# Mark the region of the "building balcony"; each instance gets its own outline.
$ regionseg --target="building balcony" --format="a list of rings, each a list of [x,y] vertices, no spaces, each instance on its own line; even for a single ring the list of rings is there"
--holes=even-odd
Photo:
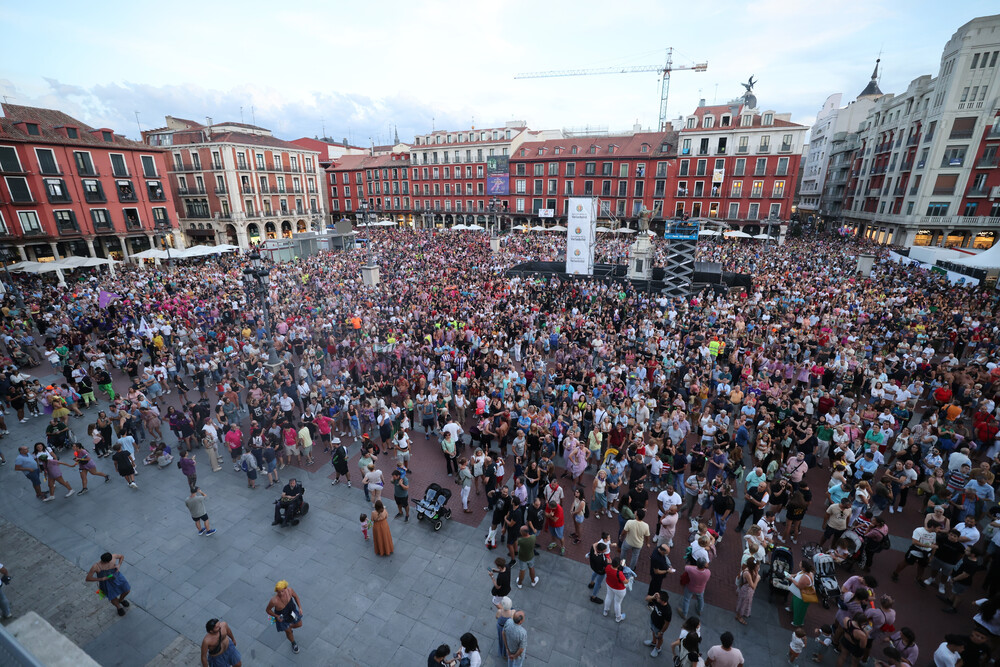
[[[782,191],[772,191],[770,195],[769,194],[769,198],[774,199],[781,199],[785,198],[785,193]]]
[[[941,162],[941,168],[958,168],[963,167],[964,157],[944,157]]]
[[[897,187],[893,189],[893,195],[896,196],[902,196],[904,195],[906,190],[905,186],[897,186]]]
[[[91,193],[85,191],[84,198],[87,203],[106,203],[107,199],[103,193]]]
[[[900,165],[899,172],[907,172],[911,171],[913,164],[913,159],[908,161],[903,161]]]
[[[766,176],[766,170],[761,169],[759,170],[755,170],[753,176],[753,177],[757,178]]]
[[[132,178],[132,174],[130,173],[128,169],[123,169],[119,170],[114,168],[111,175],[115,178]]]
[[[949,136],[949,139],[968,139],[973,137],[974,131],[970,129],[971,130],[953,130]]]
[[[204,196],[206,192],[205,188],[178,188],[177,191],[178,195],[183,197],[190,196]]]
[[[57,230],[60,235],[71,235],[80,233],[80,229],[78,225],[74,222],[64,222],[66,223],[59,222],[57,225]]]
[[[105,232],[113,230],[113,224],[109,221],[103,221],[99,222],[94,222],[93,225],[95,232]]]
[[[213,161],[212,166],[211,164],[211,169],[216,171],[220,170],[224,170],[224,167],[222,163]]]
[[[680,198],[689,196],[689,191],[685,189],[679,189],[676,194],[676,197]]]
[[[998,165],[998,158],[995,154],[991,156],[983,156],[977,163],[977,168],[996,168]]]
[[[925,142],[923,143],[929,143],[933,140],[934,134],[932,133],[925,136],[923,141]]]
[[[302,194],[303,192],[302,188],[300,187],[293,187],[292,191],[290,191],[294,194]]]
[[[757,153],[762,154],[766,154],[771,152],[770,146],[769,144],[767,145],[762,145],[758,146]]]
[[[918,161],[915,168],[919,170],[920,169],[924,168],[925,164],[926,164],[926,160],[921,160],[919,161]]]
[[[763,193],[761,192],[754,191],[749,194],[749,197],[753,199],[758,199],[763,197]]]
[[[143,225],[139,219],[126,216],[125,221],[125,226],[128,231],[138,231],[143,229]]]
[[[215,186],[214,190],[214,194],[218,196],[227,195],[228,193],[226,186]]]
[[[53,194],[55,193],[47,192],[47,198],[49,203],[71,203],[72,201],[71,196],[67,193]]]
[[[748,154],[748,146],[739,145],[736,150],[736,153],[739,154],[743,155]]]
[[[196,166],[189,163],[178,163],[174,162],[172,172],[189,172],[200,171],[201,169],[200,165]]]
[[[268,185],[264,184],[263,184],[259,186],[259,190],[260,194],[270,194],[270,189]]]
[[[241,190],[242,194],[249,195],[255,194],[255,190],[253,186],[246,185],[242,185]]]
[[[909,193],[910,196],[913,196],[917,194],[919,187],[920,186],[914,186],[910,188]]]
[[[149,200],[155,202],[165,201],[166,199],[165,193],[161,187],[147,187],[147,195]]]
[[[932,195],[937,196],[949,196],[955,194],[955,187],[947,187],[943,188],[934,188],[932,191]]]
[[[915,135],[907,139],[906,143],[907,147],[917,145],[919,142],[919,135]]]
[[[212,214],[207,211],[197,211],[189,210],[184,217],[187,219],[211,219],[213,218]]]
[[[989,188],[985,186],[978,187],[974,186],[968,190],[967,195],[969,197],[984,197],[988,196],[989,192]]]
[[[792,150],[792,145],[790,144],[783,144],[779,147],[778,152],[781,153],[790,153]]]
[[[131,203],[138,202],[138,199],[134,192],[122,193],[124,192],[119,192],[118,199],[120,203]]]

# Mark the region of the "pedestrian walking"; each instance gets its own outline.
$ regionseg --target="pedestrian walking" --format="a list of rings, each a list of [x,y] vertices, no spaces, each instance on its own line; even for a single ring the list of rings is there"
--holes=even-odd
[[[216,529],[210,527],[205,502],[208,496],[199,487],[194,487],[185,502],[198,531],[198,535],[210,536],[216,534]]]
[[[195,455],[190,453],[186,448],[181,448],[180,455],[177,466],[186,477],[192,494],[197,487],[197,480]]]
[[[466,457],[461,457],[458,462],[459,468],[458,480],[461,487],[461,500],[464,513],[472,513],[468,506],[472,483],[474,478],[469,468],[469,464]]]
[[[135,482],[135,462],[132,454],[122,448],[121,442],[117,442],[113,448],[114,452],[112,456],[114,466],[119,475],[125,480],[130,488],[134,489],[138,488]]]
[[[720,644],[711,647],[705,657],[705,663],[706,667],[744,667],[744,662],[743,655],[739,649],[734,648],[734,637],[731,632],[725,631],[720,636]]]
[[[81,479],[82,487],[78,494],[82,495],[88,492],[88,474],[96,475],[104,478],[105,483],[110,482],[110,477],[106,474],[98,471],[96,465],[89,453],[82,444],[78,443],[74,446],[73,455],[75,464],[78,468]]]
[[[493,584],[491,590],[492,604],[499,608],[503,599],[508,596],[511,590],[510,573],[506,559],[502,557],[497,557],[494,562],[494,568],[488,568],[488,573]]]
[[[405,515],[404,522],[408,522],[409,518],[409,495],[408,497],[409,483],[408,478],[398,469],[391,472],[391,478],[394,489],[394,500],[397,506],[397,511],[395,518]]]
[[[534,562],[534,554],[536,539],[536,535],[530,532],[528,526],[520,526],[520,535],[517,540],[517,558],[519,570],[517,582],[518,589],[522,588],[523,581],[525,572],[528,572],[532,587],[536,586],[539,580],[535,573]]]
[[[645,597],[645,601],[651,612],[650,621],[650,626],[652,633],[652,639],[644,640],[643,645],[652,648],[651,657],[657,657],[663,649],[663,637],[672,619],[672,613],[669,600],[669,593],[665,590],[659,590]]]
[[[91,567],[84,579],[88,582],[98,582],[99,594],[110,602],[116,609],[119,616],[124,616],[130,604],[125,598],[131,591],[130,584],[120,570],[124,561],[124,555],[107,552],[101,555],[100,560]]]
[[[331,484],[335,485],[339,483],[342,477],[346,478],[348,487],[351,487],[351,482],[348,461],[349,457],[346,445],[343,444],[340,438],[335,437],[332,441],[333,447],[333,451],[331,457],[331,464],[334,468],[337,475]]]
[[[300,600],[294,589],[290,587],[286,580],[279,580],[275,586],[273,595],[266,609],[266,613],[272,618],[278,632],[284,632],[291,645],[292,653],[299,654],[299,647],[295,641],[293,630],[300,628],[302,624],[303,612]]]
[[[241,667],[241,656],[236,647],[236,641],[230,626],[224,621],[212,618],[206,624],[206,635],[203,639],[201,646],[201,659],[202,667]]]
[[[684,588],[684,592],[682,604],[677,610],[682,618],[687,618],[691,599],[695,598],[697,606],[697,616],[701,618],[704,608],[704,592],[711,575],[707,561],[703,559],[697,561],[697,565],[686,565],[679,581]]]
[[[22,472],[32,485],[36,494],[36,498],[43,501],[49,501],[53,499],[44,494],[41,487],[40,466],[34,457],[29,454],[29,448],[23,445],[18,448],[19,455],[15,458],[15,470]]]

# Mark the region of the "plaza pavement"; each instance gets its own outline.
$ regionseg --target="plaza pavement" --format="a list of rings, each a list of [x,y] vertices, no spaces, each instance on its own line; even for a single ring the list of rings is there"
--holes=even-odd
[[[13,414],[7,415],[10,433],[0,444],[10,464],[0,470],[0,512],[15,528],[4,526],[0,560],[14,569],[15,581],[6,591],[18,612],[34,609],[77,642],[102,665],[191,664],[208,618],[219,617],[232,626],[246,665],[424,665],[431,650],[443,642],[457,650],[461,633],[472,631],[478,637],[486,665],[500,665],[487,568],[503,550],[489,551],[482,546],[489,522],[465,526],[457,493],[450,503],[457,517],[435,533],[426,522],[390,520],[396,552],[389,558],[378,558],[360,535],[359,513],[371,511],[357,485],[356,446],[351,447],[354,488],[330,485],[328,457],[316,449],[318,464],[312,472],[288,468],[281,472],[282,484],[294,473],[304,482],[311,511],[298,526],[285,529],[270,526],[277,488],[252,490],[227,461],[220,472],[212,473],[203,450],[197,458],[199,485],[208,495],[208,511],[216,536],[198,537],[185,505],[187,482],[178,469],[140,466],[137,491],[128,489],[107,459],[97,459],[99,469],[112,475],[112,484],[91,476],[89,494],[65,499],[58,486],[54,502],[38,503],[24,475],[12,469],[17,444],[35,442],[48,420],[39,417],[20,425]],[[670,664],[669,655],[652,658],[641,642],[648,637],[648,612],[641,600],[647,585],[638,583],[625,599],[626,620],[619,625],[588,600],[589,567],[581,559],[587,540],[560,557],[543,549],[536,561],[539,587],[511,591],[515,607],[526,611],[528,665]],[[748,666],[785,664],[790,631],[787,614],[769,602],[762,583],[748,627],[735,623],[731,612],[738,540],[729,532],[709,584],[708,604],[703,615],[703,650],[716,643],[722,630],[732,630]],[[124,573],[132,585],[130,612],[122,619],[83,582],[86,569],[105,551],[125,554]],[[264,612],[276,580],[287,579],[303,600],[304,626],[295,633],[302,652],[294,656],[284,635],[275,631]],[[436,445],[416,435],[411,496],[419,495],[431,480],[443,481],[443,462]],[[86,419],[70,419],[75,432],[83,436],[97,409],[89,408]],[[814,626],[831,618],[816,605],[807,624]],[[674,574],[666,583],[676,608],[680,588]],[[76,490],[81,485],[75,469],[65,468],[64,476]],[[921,640],[922,654],[929,655],[939,635]],[[676,612],[666,640],[676,639],[681,622]],[[881,562],[887,571],[900,555],[889,551]],[[645,580],[649,550],[644,550],[638,570]],[[585,537],[593,537],[600,528],[590,520]],[[954,617],[945,617],[959,630],[965,625]],[[479,521],[482,500],[473,496]],[[920,591],[910,583],[891,587]],[[165,439],[173,445],[173,436],[164,425]],[[384,456],[382,470],[392,468]]]

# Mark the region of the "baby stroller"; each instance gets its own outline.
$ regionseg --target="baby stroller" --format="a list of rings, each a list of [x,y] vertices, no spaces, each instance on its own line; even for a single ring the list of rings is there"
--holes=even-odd
[[[836,576],[836,565],[833,557],[816,547],[807,546],[803,550],[803,558],[811,558],[815,569],[815,582],[814,586],[818,599],[825,609],[829,609],[831,600],[836,600],[840,594],[840,586]]]
[[[787,547],[780,546],[773,548],[767,574],[768,582],[768,600],[772,601],[776,592],[782,601],[786,601],[789,590],[789,578],[792,572],[794,562],[791,551]]]
[[[452,515],[451,509],[445,506],[452,495],[451,491],[442,487],[436,483],[431,483],[421,499],[414,499],[416,514],[419,521],[426,519],[430,520],[435,531],[439,531],[443,524],[443,519],[450,519]]]

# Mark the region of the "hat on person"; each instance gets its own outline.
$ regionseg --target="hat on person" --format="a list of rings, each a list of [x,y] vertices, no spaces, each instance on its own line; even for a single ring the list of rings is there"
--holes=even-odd
[[[330,441],[334,444],[339,444],[341,443],[341,439],[339,437],[335,437]]]

